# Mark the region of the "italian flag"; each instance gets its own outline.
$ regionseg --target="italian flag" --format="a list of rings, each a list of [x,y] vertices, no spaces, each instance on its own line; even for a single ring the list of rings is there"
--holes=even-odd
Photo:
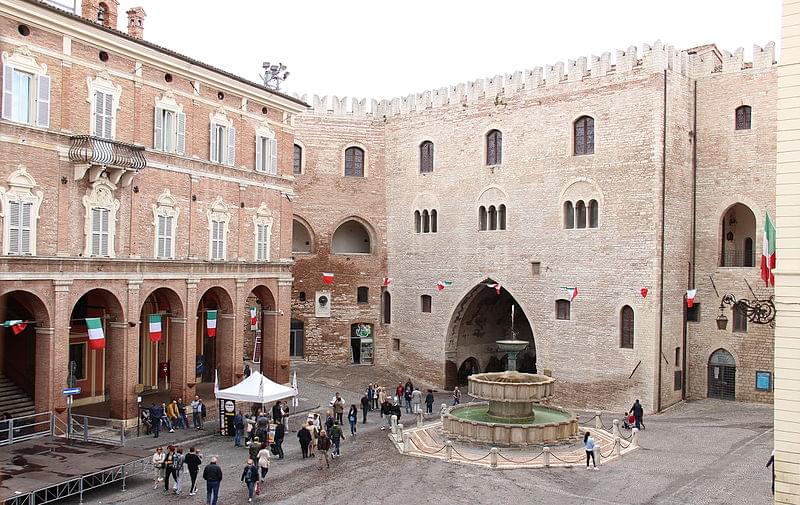
[[[255,307],[251,307],[249,308],[250,320],[251,330],[256,330],[257,328],[257,308]]]
[[[160,341],[162,336],[161,316],[157,314],[149,314],[149,337],[151,342],[155,343]]]
[[[578,289],[577,287],[567,286],[562,286],[562,289],[566,289],[568,291],[569,301],[572,302],[578,295]]]
[[[437,291],[441,291],[448,287],[452,286],[452,281],[438,281],[436,285],[436,287]]]
[[[19,334],[26,329],[28,322],[21,320],[8,320],[3,323],[3,327],[10,328],[15,336]]]
[[[696,295],[696,289],[688,289],[687,292],[686,296],[687,308],[691,308],[693,307]]]
[[[773,271],[776,267],[776,232],[774,224],[767,211],[765,221],[763,243],[761,261],[761,277],[765,282],[767,286],[774,285],[774,275]]]
[[[332,285],[334,282],[334,273],[322,273],[322,279],[324,284],[328,285]]]
[[[216,337],[217,317],[217,310],[206,310],[206,320],[207,332],[209,337]]]
[[[86,324],[88,332],[89,344],[90,349],[95,350],[103,350],[105,347],[105,339],[101,318],[86,318]]]

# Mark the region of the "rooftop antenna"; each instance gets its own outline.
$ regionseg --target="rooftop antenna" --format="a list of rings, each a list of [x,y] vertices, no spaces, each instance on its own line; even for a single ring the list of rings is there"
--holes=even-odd
[[[264,83],[265,87],[276,90],[279,90],[282,82],[287,79],[290,74],[287,70],[286,72],[287,67],[283,63],[273,64],[269,62],[264,62],[262,65],[265,74],[261,76]]]

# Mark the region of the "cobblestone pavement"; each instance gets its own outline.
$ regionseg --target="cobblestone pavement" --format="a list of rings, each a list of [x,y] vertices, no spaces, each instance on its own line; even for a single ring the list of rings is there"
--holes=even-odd
[[[268,491],[255,502],[295,504],[322,503],[331,504],[426,503],[432,500],[449,504],[510,503],[576,505],[589,503],[608,504],[770,504],[770,470],[763,468],[772,448],[772,406],[706,400],[680,404],[660,415],[645,417],[646,428],[641,435],[641,449],[590,472],[580,467],[530,470],[498,470],[402,456],[379,429],[380,417],[372,412],[366,425],[358,424],[359,434],[355,439],[347,438],[342,445],[342,458],[333,461],[331,469],[317,470],[315,458],[302,461],[295,433],[288,433],[285,444],[286,460],[273,460],[267,480]],[[347,367],[327,368],[304,364],[297,368],[301,394],[307,403],[316,401],[325,405],[335,391],[341,392],[347,403],[356,403],[362,383],[369,371],[357,366],[351,375]],[[145,504],[149,502],[202,505],[205,501],[204,485],[197,496],[170,496],[153,490],[149,478],[133,477],[124,493],[115,485],[87,494],[85,503]],[[215,438],[198,444],[207,461],[213,454],[221,459],[224,476],[220,505],[247,503],[246,489],[238,482],[246,455],[243,449],[234,448],[232,441]],[[437,396],[437,405],[449,396]],[[603,421],[610,425],[609,414]]]

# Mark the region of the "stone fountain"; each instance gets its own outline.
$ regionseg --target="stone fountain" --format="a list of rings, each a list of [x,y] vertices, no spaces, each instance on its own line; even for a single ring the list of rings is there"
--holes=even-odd
[[[474,374],[469,377],[468,393],[473,397],[484,401],[450,407],[442,416],[442,428],[444,433],[451,438],[495,445],[516,446],[558,442],[578,436],[578,421],[576,415],[560,407],[544,406],[539,403],[553,395],[555,379],[542,375],[516,372],[516,356],[529,345],[527,341],[517,340],[514,330],[514,308],[512,304],[511,317],[511,339],[497,341],[498,349],[508,354],[508,368],[507,372]]]

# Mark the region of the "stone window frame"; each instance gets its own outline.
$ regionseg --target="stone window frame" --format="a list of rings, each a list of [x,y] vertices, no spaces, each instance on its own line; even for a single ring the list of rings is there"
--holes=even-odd
[[[224,109],[221,107],[209,114],[209,130],[210,134],[209,141],[209,162],[229,166],[235,166],[236,150],[236,130],[233,119],[228,117]],[[224,159],[214,160],[215,153],[213,140],[217,125],[225,128],[224,140],[225,142],[225,148],[223,149]]]
[[[509,199],[507,192],[497,185],[490,185],[482,189],[475,203],[475,207],[478,217],[478,231],[483,232],[500,232],[507,231],[511,229],[508,217]],[[495,228],[491,227],[489,211],[493,206],[495,210]],[[501,227],[501,216],[503,217],[502,221],[503,227]]]
[[[12,111],[2,107],[2,119],[18,124],[46,129],[50,127],[51,99],[52,92],[51,79],[47,73],[48,67],[45,63],[37,63],[28,46],[19,46],[11,53],[3,51],[1,55],[4,79],[3,88],[3,105],[5,105],[5,72],[7,68],[24,72],[33,75],[30,93],[30,101],[29,105],[30,117],[28,122],[19,122],[12,119]],[[46,122],[40,122],[39,106],[43,103],[47,104]],[[47,100],[43,100],[40,95],[41,87],[45,81],[47,85]]]
[[[114,84],[109,73],[105,70],[102,70],[93,78],[86,76],[87,90],[87,101],[90,107],[90,131],[93,136],[100,136],[95,128],[96,124],[95,118],[96,108],[95,94],[97,91],[112,95],[112,110],[111,133],[109,140],[116,140],[116,129],[122,91],[122,86]]]
[[[600,187],[593,179],[586,177],[576,177],[567,182],[562,188],[559,198],[559,213],[560,227],[565,230],[572,232],[579,230],[595,230],[603,227],[603,221],[604,195]],[[585,227],[581,228],[577,227],[577,203],[580,201],[584,202],[586,217]],[[590,205],[593,200],[597,203],[597,222],[595,227],[590,227],[591,218],[590,211]],[[566,210],[566,203],[572,204],[573,214],[572,227],[567,227]],[[592,188],[588,191],[584,190],[580,191],[571,191],[571,187],[582,183],[588,184]]]
[[[573,157],[582,157],[586,156],[591,157],[597,153],[597,128],[598,120],[594,114],[586,113],[582,113],[573,119],[570,124],[571,129],[570,155]],[[591,125],[592,133],[592,152],[588,153],[578,153],[577,150],[576,138],[577,122],[584,118],[591,119],[592,123]]]
[[[498,167],[503,166],[506,162],[505,142],[506,136],[504,133],[502,128],[498,125],[493,125],[493,126],[486,128],[482,136],[482,153],[481,166],[490,167]],[[500,132],[500,163],[489,163],[488,155],[489,135],[495,131]]]
[[[114,198],[114,193],[117,189],[116,185],[110,181],[104,172],[95,182],[91,184],[88,194],[81,199],[85,209],[84,229],[85,237],[84,257],[101,257],[116,258],[115,240],[117,215],[121,204],[119,199]],[[93,209],[107,209],[109,212],[109,233],[108,255],[92,255],[92,247]]]
[[[180,213],[180,209],[175,198],[171,194],[169,189],[165,189],[163,193],[158,198],[156,202],[152,207],[154,220],[153,222],[154,236],[153,257],[156,259],[176,259],[176,245],[178,221]],[[158,243],[159,237],[158,220],[161,216],[172,218],[172,228],[170,250],[168,256],[163,257],[158,255]]]
[[[436,156],[436,144],[431,138],[423,138],[418,144],[418,173],[421,175],[426,175],[434,173],[437,169],[436,164],[437,157]],[[431,148],[430,165],[430,170],[424,170],[423,163],[423,149],[426,144],[430,144]]]
[[[267,262],[271,261],[271,247],[273,218],[272,213],[265,202],[261,202],[260,206],[252,217],[254,238],[254,261],[261,262]],[[266,226],[267,230],[266,235],[265,254],[264,258],[259,258],[258,249],[259,251],[259,226]]]
[[[37,256],[37,230],[41,204],[43,200],[43,191],[33,191],[38,185],[33,177],[29,174],[24,166],[20,165],[18,169],[12,172],[7,179],[8,190],[0,187],[0,215],[3,219],[3,239],[2,254],[18,256]],[[17,202],[25,204],[31,204],[30,231],[28,248],[29,252],[25,254],[10,252],[10,218],[8,214],[11,202]]]
[[[154,118],[153,133],[154,137],[153,144],[153,149],[163,153],[182,155],[186,155],[186,116],[183,105],[177,102],[171,90],[167,90],[161,97],[156,97],[154,101],[154,116],[157,116],[160,109],[173,112],[175,115],[175,120],[174,143],[175,149],[171,151],[166,150],[162,137],[161,144],[161,148],[157,147],[156,119]],[[179,126],[182,118],[184,127],[182,134]],[[163,123],[161,136],[163,136]],[[181,148],[181,136],[183,139]]]
[[[572,309],[570,300],[563,298],[556,298],[554,305],[554,317],[556,321],[572,321]],[[559,308],[565,304],[566,306],[566,318],[559,317]]]
[[[342,147],[341,152],[341,170],[340,172],[343,177],[360,179],[369,177],[369,162],[370,156],[369,151],[365,145],[359,142],[351,142]],[[348,149],[354,147],[361,149],[363,153],[363,173],[361,176],[355,175],[346,175],[346,153]]]
[[[432,313],[432,296],[428,294],[421,294],[420,297],[420,313]]]
[[[743,101],[735,107],[734,114],[734,132],[743,132],[752,131],[753,119],[753,108],[751,104]],[[746,127],[739,128],[739,111],[741,110],[747,112],[747,116],[748,121]]]
[[[207,211],[209,240],[208,238],[208,261],[227,261],[227,243],[231,214],[228,206],[224,201],[223,197],[219,194]],[[224,222],[222,242],[222,253],[220,258],[214,258],[213,253],[213,222]]]
[[[292,159],[292,175],[295,176],[302,175],[306,173],[306,146],[302,141],[295,137],[293,142]],[[294,153],[296,147],[300,149],[300,172],[296,173],[294,170]]]
[[[254,163],[256,172],[271,175],[278,175],[278,152],[277,137],[274,131],[265,122],[255,128],[255,161]],[[261,143],[262,139],[266,140],[265,144],[268,149],[269,156],[265,153]],[[263,165],[263,170],[259,165],[260,160]]]
[[[620,349],[633,350],[636,348],[635,343],[637,339],[637,326],[636,322],[637,316],[633,303],[627,302],[619,305],[617,312],[618,346]],[[632,323],[633,327],[631,331],[630,340],[630,346],[625,345],[624,337],[623,312],[626,307],[630,309],[632,316]]]
[[[367,220],[357,215],[350,215],[338,221],[332,229],[334,229],[330,236],[330,255],[341,256],[365,256],[377,254],[377,246],[378,236],[377,232]],[[354,221],[361,225],[366,231],[369,241],[369,252],[335,252],[333,249],[333,243],[334,237],[339,228],[349,221]]]

